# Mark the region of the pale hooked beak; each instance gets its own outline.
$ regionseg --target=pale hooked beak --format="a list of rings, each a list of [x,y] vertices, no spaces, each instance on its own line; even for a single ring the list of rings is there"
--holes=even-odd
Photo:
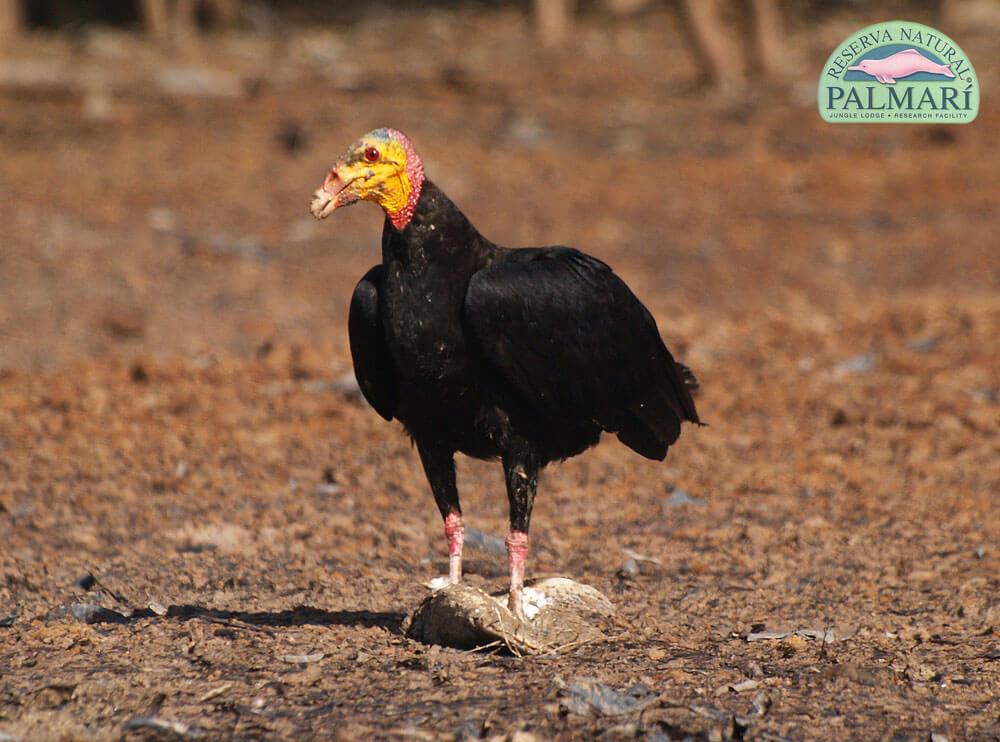
[[[329,173],[321,187],[314,192],[310,207],[311,214],[318,219],[326,219],[335,209],[344,204],[340,200],[340,195],[354,180],[343,181],[338,174],[336,168]]]

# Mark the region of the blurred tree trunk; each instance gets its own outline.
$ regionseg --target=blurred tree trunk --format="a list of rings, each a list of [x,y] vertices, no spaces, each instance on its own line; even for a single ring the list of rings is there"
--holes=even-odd
[[[536,27],[544,46],[553,47],[561,45],[568,37],[573,24],[573,14],[575,7],[575,0],[534,0],[534,14]]]
[[[23,30],[20,0],[0,0],[0,42],[6,42],[11,41],[19,36]]]
[[[142,0],[143,17],[148,31],[151,35],[162,38],[172,34],[181,37],[194,35],[197,30],[198,18],[199,0]],[[220,26],[229,27],[237,23],[241,14],[241,0],[201,0],[201,4],[208,9],[212,21]]]
[[[679,0],[682,17],[688,27],[690,41],[706,80],[725,90],[732,89],[744,79],[743,60],[739,51],[740,45],[726,26],[721,16],[717,0]]]
[[[164,37],[168,34],[169,28],[169,15],[168,11],[167,0],[142,0],[142,14],[144,23],[149,34],[156,37]]]
[[[780,8],[777,0],[749,0],[751,8],[753,48],[750,53],[756,56],[749,61],[751,70],[756,62],[764,76],[773,80],[783,75],[782,59],[784,55],[783,42],[784,27]]]
[[[211,4],[215,17],[216,22],[223,27],[231,27],[236,25],[240,19],[241,13],[241,4],[240,0],[211,0]]]
[[[173,30],[175,34],[180,37],[189,37],[195,35],[197,28],[197,6],[195,0],[175,0],[173,24]]]
[[[959,15],[957,7],[958,3],[953,0],[938,0],[936,4],[936,16],[937,14],[936,24],[943,28],[946,33],[950,33],[954,28],[957,23]]]
[[[640,11],[645,9],[651,4],[651,0],[603,0],[603,5],[608,12],[614,16],[623,17],[636,14]]]

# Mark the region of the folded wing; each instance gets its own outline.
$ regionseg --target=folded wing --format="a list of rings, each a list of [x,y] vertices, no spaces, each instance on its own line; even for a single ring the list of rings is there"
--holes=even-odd
[[[593,421],[645,457],[663,460],[668,447],[679,437],[681,421],[699,421],[683,372],[664,345],[652,316],[619,277],[605,264],[572,248],[514,249],[492,265],[476,273],[470,282],[464,308],[466,324],[488,362],[492,364],[527,402],[546,415],[556,415],[584,422]]]

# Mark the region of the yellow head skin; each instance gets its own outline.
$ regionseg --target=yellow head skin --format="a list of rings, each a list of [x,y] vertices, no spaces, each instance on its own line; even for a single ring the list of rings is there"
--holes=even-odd
[[[373,201],[381,207],[396,227],[402,229],[412,216],[423,180],[422,166],[408,139],[402,133],[392,129],[377,129],[364,136],[352,145],[333,167],[321,187],[314,193],[310,209],[315,218],[324,219],[338,208],[363,200]]]

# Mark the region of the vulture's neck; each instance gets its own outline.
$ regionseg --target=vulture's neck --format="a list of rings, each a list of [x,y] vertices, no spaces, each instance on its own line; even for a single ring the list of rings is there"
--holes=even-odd
[[[418,266],[431,263],[440,264],[475,265],[476,269],[486,264],[497,247],[485,239],[445,193],[429,180],[424,180],[419,198],[410,221],[401,230],[395,227],[390,218],[386,218],[383,233],[383,263],[397,261]]]

